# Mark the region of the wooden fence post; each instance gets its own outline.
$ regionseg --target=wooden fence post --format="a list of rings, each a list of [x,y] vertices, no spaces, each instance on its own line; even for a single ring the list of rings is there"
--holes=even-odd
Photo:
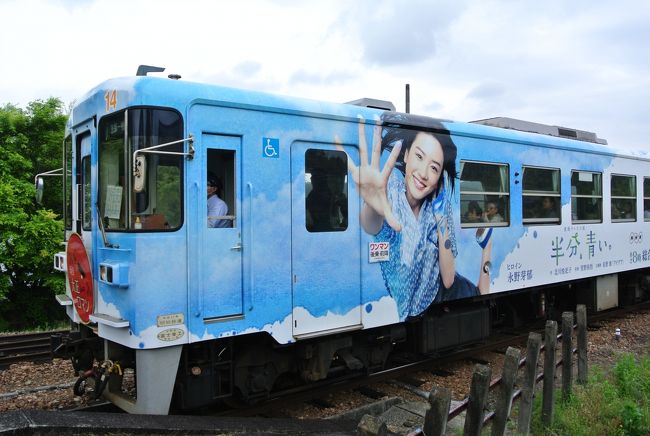
[[[543,396],[542,413],[542,421],[545,426],[550,427],[553,421],[554,407],[554,402],[556,363],[557,331],[557,322],[553,320],[547,320],[545,328],[545,335],[544,339],[545,345],[544,368]]]
[[[542,339],[540,333],[530,333],[528,339],[526,360],[524,374],[524,379],[521,398],[519,406],[519,411],[517,433],[523,435],[528,435],[532,412],[534,390],[535,390],[537,366]]]
[[[430,408],[426,411],[423,430],[425,435],[430,436],[441,436],[445,434],[450,405],[451,403],[451,391],[447,388],[434,386],[430,392],[428,399]]]
[[[385,436],[388,432],[386,423],[379,418],[372,415],[365,414],[362,418],[357,427],[357,431],[359,435],[366,436]]]
[[[571,395],[572,389],[572,340],[573,318],[573,312],[563,312],[562,317],[562,390],[563,398],[567,398]]]
[[[500,388],[499,392],[499,396],[495,405],[495,414],[492,425],[491,432],[491,436],[502,436],[505,434],[507,421],[511,411],[513,391],[518,372],[521,351],[513,347],[508,347],[505,357]]]
[[[473,373],[468,404],[466,413],[466,417],[463,435],[473,435],[480,436],[484,417],[484,410],[487,400],[491,378],[491,368],[486,365],[481,365],[476,365]]]
[[[577,336],[578,358],[578,369],[577,382],[581,384],[587,384],[588,372],[587,347],[587,319],[586,306],[582,304],[577,306],[577,323],[578,327]]]

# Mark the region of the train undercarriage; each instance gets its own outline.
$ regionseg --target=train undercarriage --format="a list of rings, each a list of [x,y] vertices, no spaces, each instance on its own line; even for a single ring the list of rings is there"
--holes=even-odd
[[[275,392],[341,376],[360,375],[382,370],[395,356],[416,355],[433,355],[464,345],[478,342],[487,338],[494,329],[518,327],[535,320],[560,319],[563,311],[574,311],[577,303],[586,304],[589,311],[594,312],[647,300],[650,295],[650,275],[636,271],[614,276],[616,292],[605,292],[600,289],[613,284],[611,280],[604,285],[595,278],[544,288],[522,290],[497,298],[467,300],[433,307],[420,317],[398,324],[346,334],[319,338],[282,346],[265,333],[234,337],[151,350],[135,350],[100,339],[87,326],[67,337],[53,340],[56,355],[71,358],[75,372],[83,379],[92,379],[91,390],[94,396],[102,395],[127,412],[161,414],[185,410],[192,410],[220,403],[240,402],[250,404],[263,401]],[[83,390],[75,386],[76,394],[82,394]]]

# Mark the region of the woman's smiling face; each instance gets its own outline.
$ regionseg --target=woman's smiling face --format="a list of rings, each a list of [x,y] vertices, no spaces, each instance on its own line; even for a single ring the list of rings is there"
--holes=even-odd
[[[443,169],[444,156],[441,144],[432,134],[420,132],[416,136],[410,148],[404,153],[405,171],[406,191],[407,199],[412,207],[419,204],[436,189]]]

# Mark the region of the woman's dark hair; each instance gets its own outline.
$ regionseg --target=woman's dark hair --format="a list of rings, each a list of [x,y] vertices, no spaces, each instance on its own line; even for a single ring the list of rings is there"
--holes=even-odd
[[[390,113],[385,113],[382,117],[382,133],[381,150],[390,152],[397,143],[401,142],[401,149],[395,166],[404,174],[405,170],[404,154],[406,150],[410,149],[418,133],[425,133],[432,134],[438,141],[441,145],[443,153],[443,171],[447,172],[451,186],[451,192],[453,192],[457,175],[456,164],[457,150],[456,146],[452,140],[449,131],[444,127],[440,121],[428,118],[404,114]],[[438,185],[429,197],[433,198],[436,194],[437,196],[440,185],[442,174]]]
[[[220,195],[223,189],[223,185],[219,177],[217,177],[214,173],[210,172],[209,172],[207,178],[207,185],[210,186],[217,188],[217,191]]]
[[[468,203],[468,207],[467,211],[468,213],[472,211],[478,215],[480,215],[482,214],[482,210],[477,201],[473,200]]]

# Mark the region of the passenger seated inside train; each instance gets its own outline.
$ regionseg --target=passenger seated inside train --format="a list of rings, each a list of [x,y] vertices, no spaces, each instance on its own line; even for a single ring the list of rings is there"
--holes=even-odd
[[[555,199],[547,196],[542,199],[541,208],[539,215],[540,218],[558,218],[558,211],[557,211]]]
[[[503,222],[503,218],[499,211],[498,207],[496,202],[488,201],[486,204],[486,209],[484,215],[484,220],[487,222]]]
[[[483,211],[479,205],[477,201],[471,201],[468,203],[468,207],[463,222],[466,223],[477,223],[483,221]]]
[[[211,173],[208,174],[207,187],[207,192],[208,198],[207,203],[208,227],[215,228],[221,228],[230,227],[230,221],[227,219],[221,218],[226,216],[228,212],[228,207],[224,201],[220,197],[223,193],[223,185],[218,177]]]

